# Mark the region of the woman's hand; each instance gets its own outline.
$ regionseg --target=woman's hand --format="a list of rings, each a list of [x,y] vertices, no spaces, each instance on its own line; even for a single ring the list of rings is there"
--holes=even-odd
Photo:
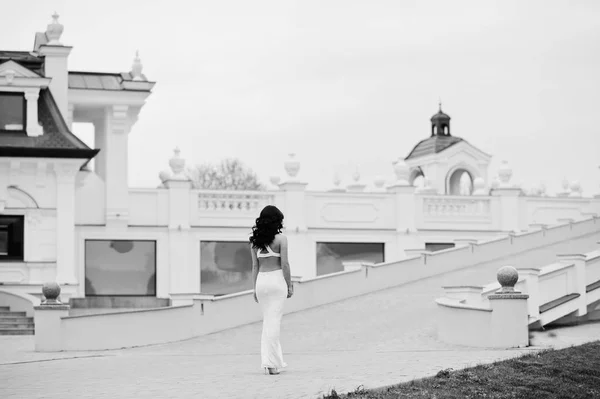
[[[257,304],[258,303],[257,294],[256,296],[256,291],[254,291],[254,296],[253,294],[254,298],[254,300]]]
[[[288,287],[288,291],[287,298],[291,298],[293,295],[293,286],[291,283]]]

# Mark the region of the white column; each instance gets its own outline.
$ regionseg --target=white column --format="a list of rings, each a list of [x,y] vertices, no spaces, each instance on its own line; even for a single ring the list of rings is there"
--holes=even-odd
[[[56,255],[57,271],[56,282],[61,285],[77,283],[75,261],[75,178],[80,166],[79,162],[75,163],[66,163],[61,163],[55,164],[54,169],[57,184],[56,193],[57,197],[56,238],[57,257]]]
[[[573,282],[574,286],[572,292],[580,294],[580,297],[575,300],[578,302],[578,308],[575,316],[583,316],[587,314],[586,284],[586,256],[583,254],[561,254],[557,256],[561,263],[570,264],[574,264],[575,272],[575,278]]]
[[[105,152],[105,163],[104,167],[105,171],[106,203],[106,222],[107,226],[114,227],[116,226],[123,227],[127,226],[129,215],[129,209],[128,166],[128,135],[130,126],[128,118],[128,105],[114,105],[107,109],[105,124],[105,146],[103,149]]]
[[[168,226],[169,236],[169,266],[170,294],[188,294],[200,292],[200,281],[198,269],[201,265],[192,263],[197,257],[192,256],[193,244],[192,246],[190,227],[190,192],[192,184],[190,180],[167,180],[165,184],[168,190],[169,204],[169,222]]]
[[[520,198],[522,191],[520,188],[510,188],[501,188],[493,189],[491,195],[494,196],[500,197],[500,229],[503,231],[514,231],[516,232],[521,231],[522,221],[520,218],[520,207],[521,203]]]
[[[45,58],[44,67],[44,76],[52,78],[49,86],[50,90],[59,109],[64,119],[68,119],[68,57],[72,48],[60,45],[41,45],[38,52]]]
[[[38,107],[39,89],[34,91],[29,91],[25,92],[25,98],[27,102],[27,122],[26,120],[27,134],[28,136],[35,137],[39,136],[43,134],[43,130],[42,126],[38,123]]]
[[[307,278],[315,277],[317,272],[316,258],[314,249],[309,248],[310,243],[308,239],[307,231],[305,205],[305,191],[307,183],[291,180],[279,185],[280,189],[284,191],[284,206],[282,210],[284,217],[285,234],[288,238],[288,250],[291,272],[292,275]]]

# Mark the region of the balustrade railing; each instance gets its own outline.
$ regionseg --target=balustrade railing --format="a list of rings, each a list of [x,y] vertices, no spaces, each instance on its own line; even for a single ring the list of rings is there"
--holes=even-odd
[[[199,212],[211,212],[238,213],[259,212],[265,206],[274,203],[275,196],[273,194],[261,192],[235,191],[212,191],[200,191],[198,194],[198,206]]]
[[[426,196],[422,198],[422,211],[425,220],[439,220],[455,218],[466,218],[472,220],[484,220],[486,221],[491,219],[491,199],[487,198],[444,196],[434,196],[428,197]]]

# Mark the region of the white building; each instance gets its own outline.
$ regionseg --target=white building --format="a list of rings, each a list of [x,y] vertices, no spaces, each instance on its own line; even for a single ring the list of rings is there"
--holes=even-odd
[[[192,190],[179,149],[169,161],[170,169],[160,174],[160,188],[132,189],[128,187],[128,134],[136,134],[135,123],[154,84],[142,74],[142,66],[137,54],[130,71],[121,74],[68,71],[68,58],[72,48],[59,43],[63,28],[56,16],[45,32],[36,34],[33,51],[0,51],[0,284],[3,293],[39,295],[43,283],[56,280],[62,287],[62,302],[70,300],[73,307],[152,307],[168,305],[170,299],[183,295],[220,295],[250,290],[251,265],[247,238],[256,217],[264,205],[274,204],[284,212],[293,275],[299,280],[359,268],[361,263],[380,263],[401,260],[419,253],[453,247],[458,243],[484,241],[555,224],[588,219],[600,213],[600,198],[583,198],[578,183],[573,183],[561,196],[549,197],[541,190],[529,196],[510,182],[512,171],[505,162],[497,173],[497,180],[487,181],[491,156],[450,132],[450,117],[441,111],[432,117],[431,135],[416,145],[406,158],[393,163],[396,180],[389,183],[378,179],[370,190],[357,173],[348,187],[319,192],[306,190],[309,183],[296,179],[300,165],[292,155],[285,165],[287,175],[274,191],[259,192],[211,191]],[[94,123],[96,149],[88,148],[72,131],[73,122]],[[87,166],[92,158],[95,163],[93,172]],[[421,175],[422,182],[417,189],[414,184]]]

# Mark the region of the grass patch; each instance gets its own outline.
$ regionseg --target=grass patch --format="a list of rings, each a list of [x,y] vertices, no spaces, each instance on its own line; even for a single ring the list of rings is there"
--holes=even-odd
[[[395,399],[399,398],[456,399],[476,398],[499,399],[509,398],[546,399],[554,398],[577,399],[600,398],[600,340],[583,345],[560,350],[548,350],[524,355],[516,358],[457,371],[449,369],[439,371],[436,376],[384,388],[369,390],[358,387],[355,392],[340,396],[334,390],[322,399]]]

